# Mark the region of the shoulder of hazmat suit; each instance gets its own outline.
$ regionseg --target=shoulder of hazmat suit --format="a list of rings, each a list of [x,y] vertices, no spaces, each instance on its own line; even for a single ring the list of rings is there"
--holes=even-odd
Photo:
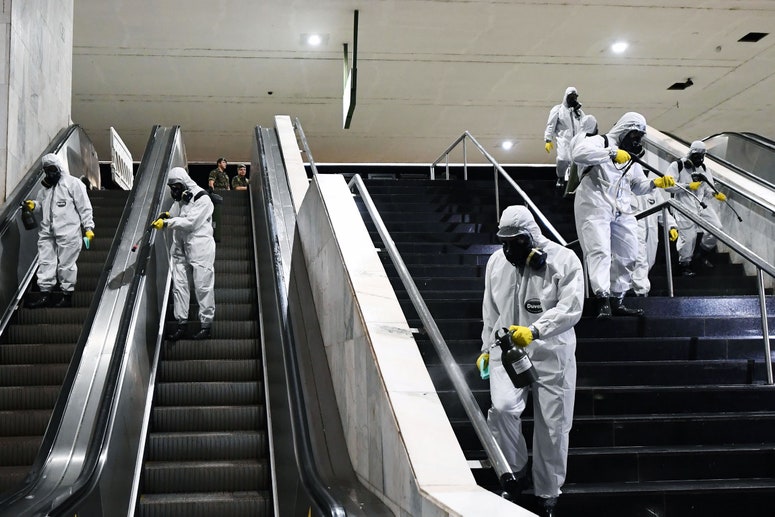
[[[513,226],[526,229],[531,235],[534,245],[547,253],[546,266],[539,270],[533,270],[528,266],[518,269],[508,262],[502,250],[496,251],[487,262],[483,306],[483,323],[482,340],[484,349],[494,342],[496,333],[500,328],[512,325],[533,326],[539,333],[535,348],[543,346],[569,345],[571,354],[575,348],[575,335],[572,328],[580,319],[583,306],[583,275],[580,261],[574,252],[543,237],[531,213],[525,206],[510,206],[503,211],[500,226]],[[499,356],[498,349],[493,349],[491,353]]]

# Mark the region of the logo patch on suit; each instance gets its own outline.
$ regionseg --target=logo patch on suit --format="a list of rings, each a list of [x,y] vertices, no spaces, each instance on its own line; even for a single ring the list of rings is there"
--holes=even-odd
[[[529,299],[525,302],[525,309],[530,313],[534,314],[543,312],[540,300],[535,298]]]
[[[649,204],[654,205],[656,201],[656,200],[652,198],[648,198],[647,200]]]
[[[65,206],[66,206],[67,203],[66,200],[58,200],[57,203],[57,207],[61,208]]]

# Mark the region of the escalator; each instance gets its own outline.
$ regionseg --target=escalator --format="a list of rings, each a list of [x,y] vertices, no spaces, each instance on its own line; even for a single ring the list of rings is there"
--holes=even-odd
[[[102,191],[89,192],[96,227],[91,249],[82,251],[78,259],[78,277],[71,308],[18,309],[0,338],[0,492],[6,492],[20,485],[33,467],[56,402],[86,320],[98,280],[104,268],[109,249],[128,196],[128,191]],[[30,293],[28,297],[33,298],[37,293]]]
[[[704,139],[708,155],[716,159],[725,165],[730,166],[766,185],[771,189],[775,189],[775,142],[755,134],[749,133],[725,132],[710,136]]]
[[[215,277],[216,314],[211,339],[198,341],[188,339],[164,343],[158,368],[136,514],[140,516],[209,515],[273,515],[271,474],[264,388],[261,361],[261,347],[250,205],[248,191],[223,192],[222,216],[223,232],[222,240],[216,244]],[[198,322],[197,307],[193,292],[188,321]],[[171,296],[166,318],[173,323]],[[191,323],[190,335],[198,329],[197,323]]]

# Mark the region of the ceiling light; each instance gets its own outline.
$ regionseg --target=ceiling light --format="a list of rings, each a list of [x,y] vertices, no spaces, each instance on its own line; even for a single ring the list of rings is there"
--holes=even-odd
[[[611,50],[615,53],[620,54],[624,52],[628,47],[628,43],[623,41],[620,41],[615,43],[611,46]]]
[[[504,140],[500,145],[500,147],[504,150],[509,150],[513,148],[514,142],[513,142],[509,140]]]
[[[750,32],[739,39],[738,42],[757,42],[766,36],[769,33],[757,32]]]
[[[320,35],[318,34],[309,34],[307,37],[307,44],[313,46],[318,46],[322,43],[322,39]]]

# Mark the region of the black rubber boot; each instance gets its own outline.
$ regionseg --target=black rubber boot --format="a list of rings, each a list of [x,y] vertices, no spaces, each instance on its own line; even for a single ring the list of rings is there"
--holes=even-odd
[[[688,277],[692,277],[696,275],[696,273],[692,270],[691,265],[691,263],[679,263],[679,272],[681,276]]]
[[[597,310],[596,319],[600,320],[605,319],[611,318],[612,314],[611,307],[608,295],[604,294],[605,295],[598,295],[596,298],[597,306]]]
[[[710,269],[714,269],[714,264],[711,262],[710,257],[714,252],[714,250],[707,250],[700,246],[699,245],[699,250],[694,260],[700,265],[706,268]]]
[[[639,316],[643,314],[643,309],[635,309],[627,308],[623,303],[621,298],[615,297],[610,298],[611,313],[616,316]]]
[[[186,321],[178,322],[178,323],[175,329],[169,332],[165,337],[168,341],[176,341],[181,339],[184,337],[186,330]]]
[[[59,308],[65,308],[72,307],[72,292],[63,292],[61,297],[57,301],[52,304],[52,307]]]
[[[43,308],[51,306],[51,292],[41,292],[39,297],[35,300],[31,302],[26,302],[26,307],[32,309]]]
[[[194,340],[200,340],[209,339],[211,336],[211,328],[208,324],[207,326],[203,325],[202,325],[199,330],[193,337]]]
[[[557,517],[556,508],[557,503],[558,499],[556,496],[551,498],[547,498],[543,499],[543,514],[542,512],[543,517]]]

